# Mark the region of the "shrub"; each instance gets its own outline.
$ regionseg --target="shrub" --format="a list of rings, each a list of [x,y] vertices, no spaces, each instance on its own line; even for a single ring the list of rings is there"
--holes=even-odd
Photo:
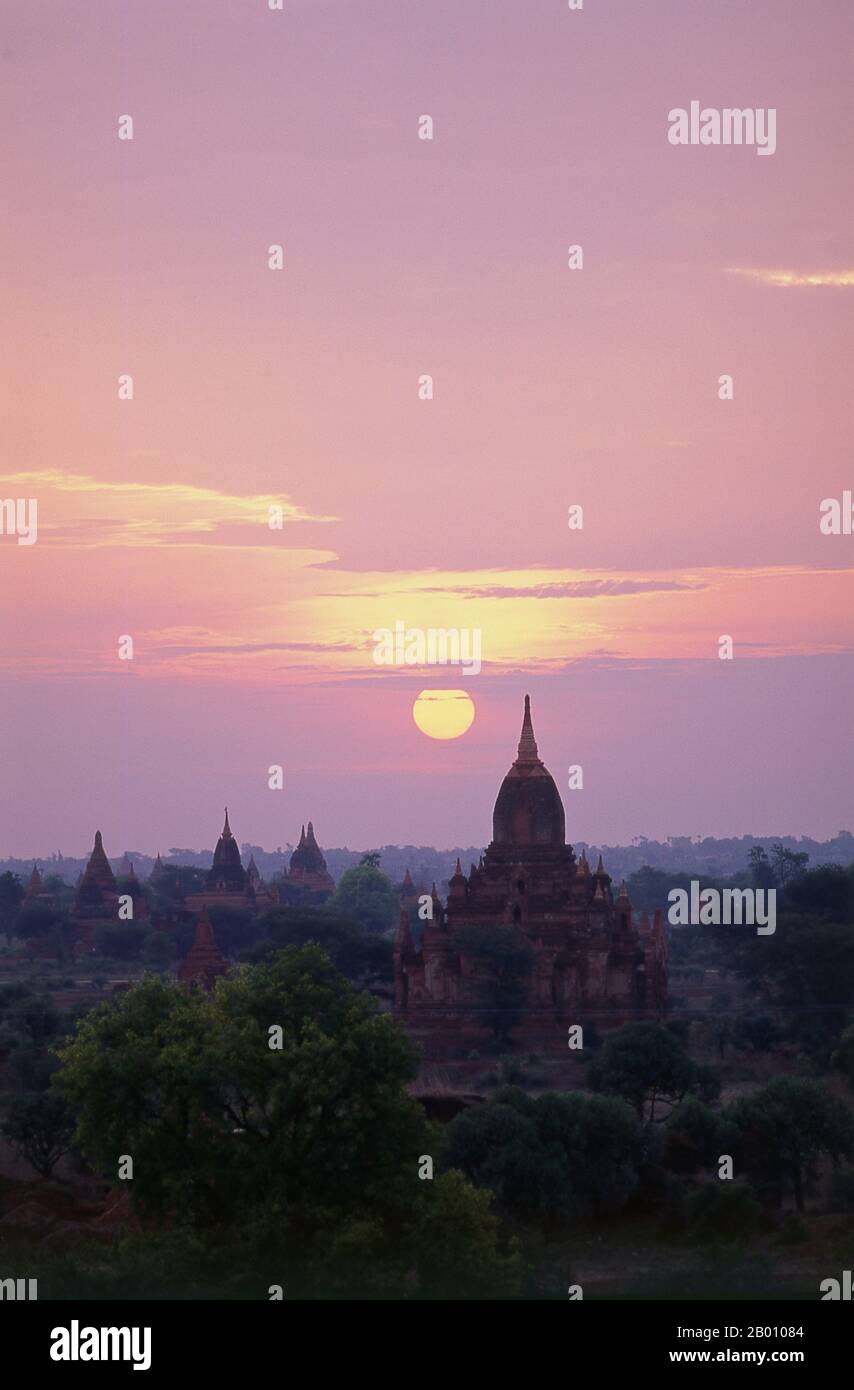
[[[745,1184],[711,1182],[703,1185],[688,1196],[685,1203],[685,1213],[687,1229],[691,1237],[705,1244],[712,1243],[747,1241],[758,1231],[762,1216],[762,1207]]]

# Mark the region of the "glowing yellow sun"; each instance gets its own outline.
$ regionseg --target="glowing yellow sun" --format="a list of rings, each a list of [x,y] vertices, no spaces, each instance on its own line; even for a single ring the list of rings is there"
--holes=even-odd
[[[475,716],[475,706],[470,696],[463,690],[432,690],[423,690],[413,704],[412,713],[415,724],[425,734],[433,739],[446,740],[461,737],[471,726]]]

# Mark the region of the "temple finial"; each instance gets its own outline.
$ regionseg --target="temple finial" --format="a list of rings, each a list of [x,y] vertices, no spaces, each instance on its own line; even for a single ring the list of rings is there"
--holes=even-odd
[[[535,740],[530,709],[530,696],[526,694],[524,702],[524,713],[521,734],[518,748],[517,761],[524,762],[539,762],[537,745]]]
[[[231,837],[232,833],[230,829],[228,817],[228,810],[225,806],[225,818],[223,831],[222,833],[223,837],[227,838]]]

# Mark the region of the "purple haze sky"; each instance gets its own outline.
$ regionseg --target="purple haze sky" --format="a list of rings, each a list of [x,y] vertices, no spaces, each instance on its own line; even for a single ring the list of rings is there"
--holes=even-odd
[[[227,801],[238,839],[282,845],[311,817],[323,845],[486,843],[495,791],[515,752],[524,691],[531,691],[539,750],[565,798],[568,838],[624,843],[637,834],[830,834],[852,827],[852,536],[820,534],[819,502],[851,488],[852,147],[849,94],[854,8],[840,0],[587,0],[579,13],[560,0],[286,0],[280,13],[261,1],[9,1],[0,43],[2,129],[5,443],[0,498],[38,498],[38,543],[0,536],[3,787],[0,854],[83,853],[100,826],[108,853],[213,845]],[[370,635],[398,622],[482,631],[483,670],[379,668]],[[667,112],[691,104],[777,109],[777,149],[671,146]],[[444,743],[420,734],[410,715],[415,696],[429,688],[468,689],[478,712],[469,733]],[[584,791],[567,791],[568,765],[584,766]],[[118,400],[119,374],[133,374],[134,400]],[[135,638],[133,662],[116,657],[121,634]],[[267,248],[284,246],[283,271],[267,269]],[[583,245],[584,270],[567,268],[569,245]],[[584,530],[567,528],[570,505],[584,506]],[[733,636],[735,659],[718,660],[720,635]],[[418,399],[421,374],[434,376],[434,400]],[[270,504],[284,506],[283,530],[266,525]],[[718,399],[720,374],[733,375],[734,399]],[[116,138],[124,113],[134,116],[134,140]],[[271,764],[283,766],[284,790],[267,787]],[[422,114],[435,120],[434,140],[417,138]]]

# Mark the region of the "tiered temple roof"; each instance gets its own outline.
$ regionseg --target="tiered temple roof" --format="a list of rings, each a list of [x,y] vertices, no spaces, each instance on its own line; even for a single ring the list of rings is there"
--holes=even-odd
[[[334,881],[328,871],[325,859],[315,837],[313,825],[309,820],[307,830],[303,827],[298,845],[291,855],[289,869],[284,881],[288,886],[314,893],[330,893],[334,891]]]

